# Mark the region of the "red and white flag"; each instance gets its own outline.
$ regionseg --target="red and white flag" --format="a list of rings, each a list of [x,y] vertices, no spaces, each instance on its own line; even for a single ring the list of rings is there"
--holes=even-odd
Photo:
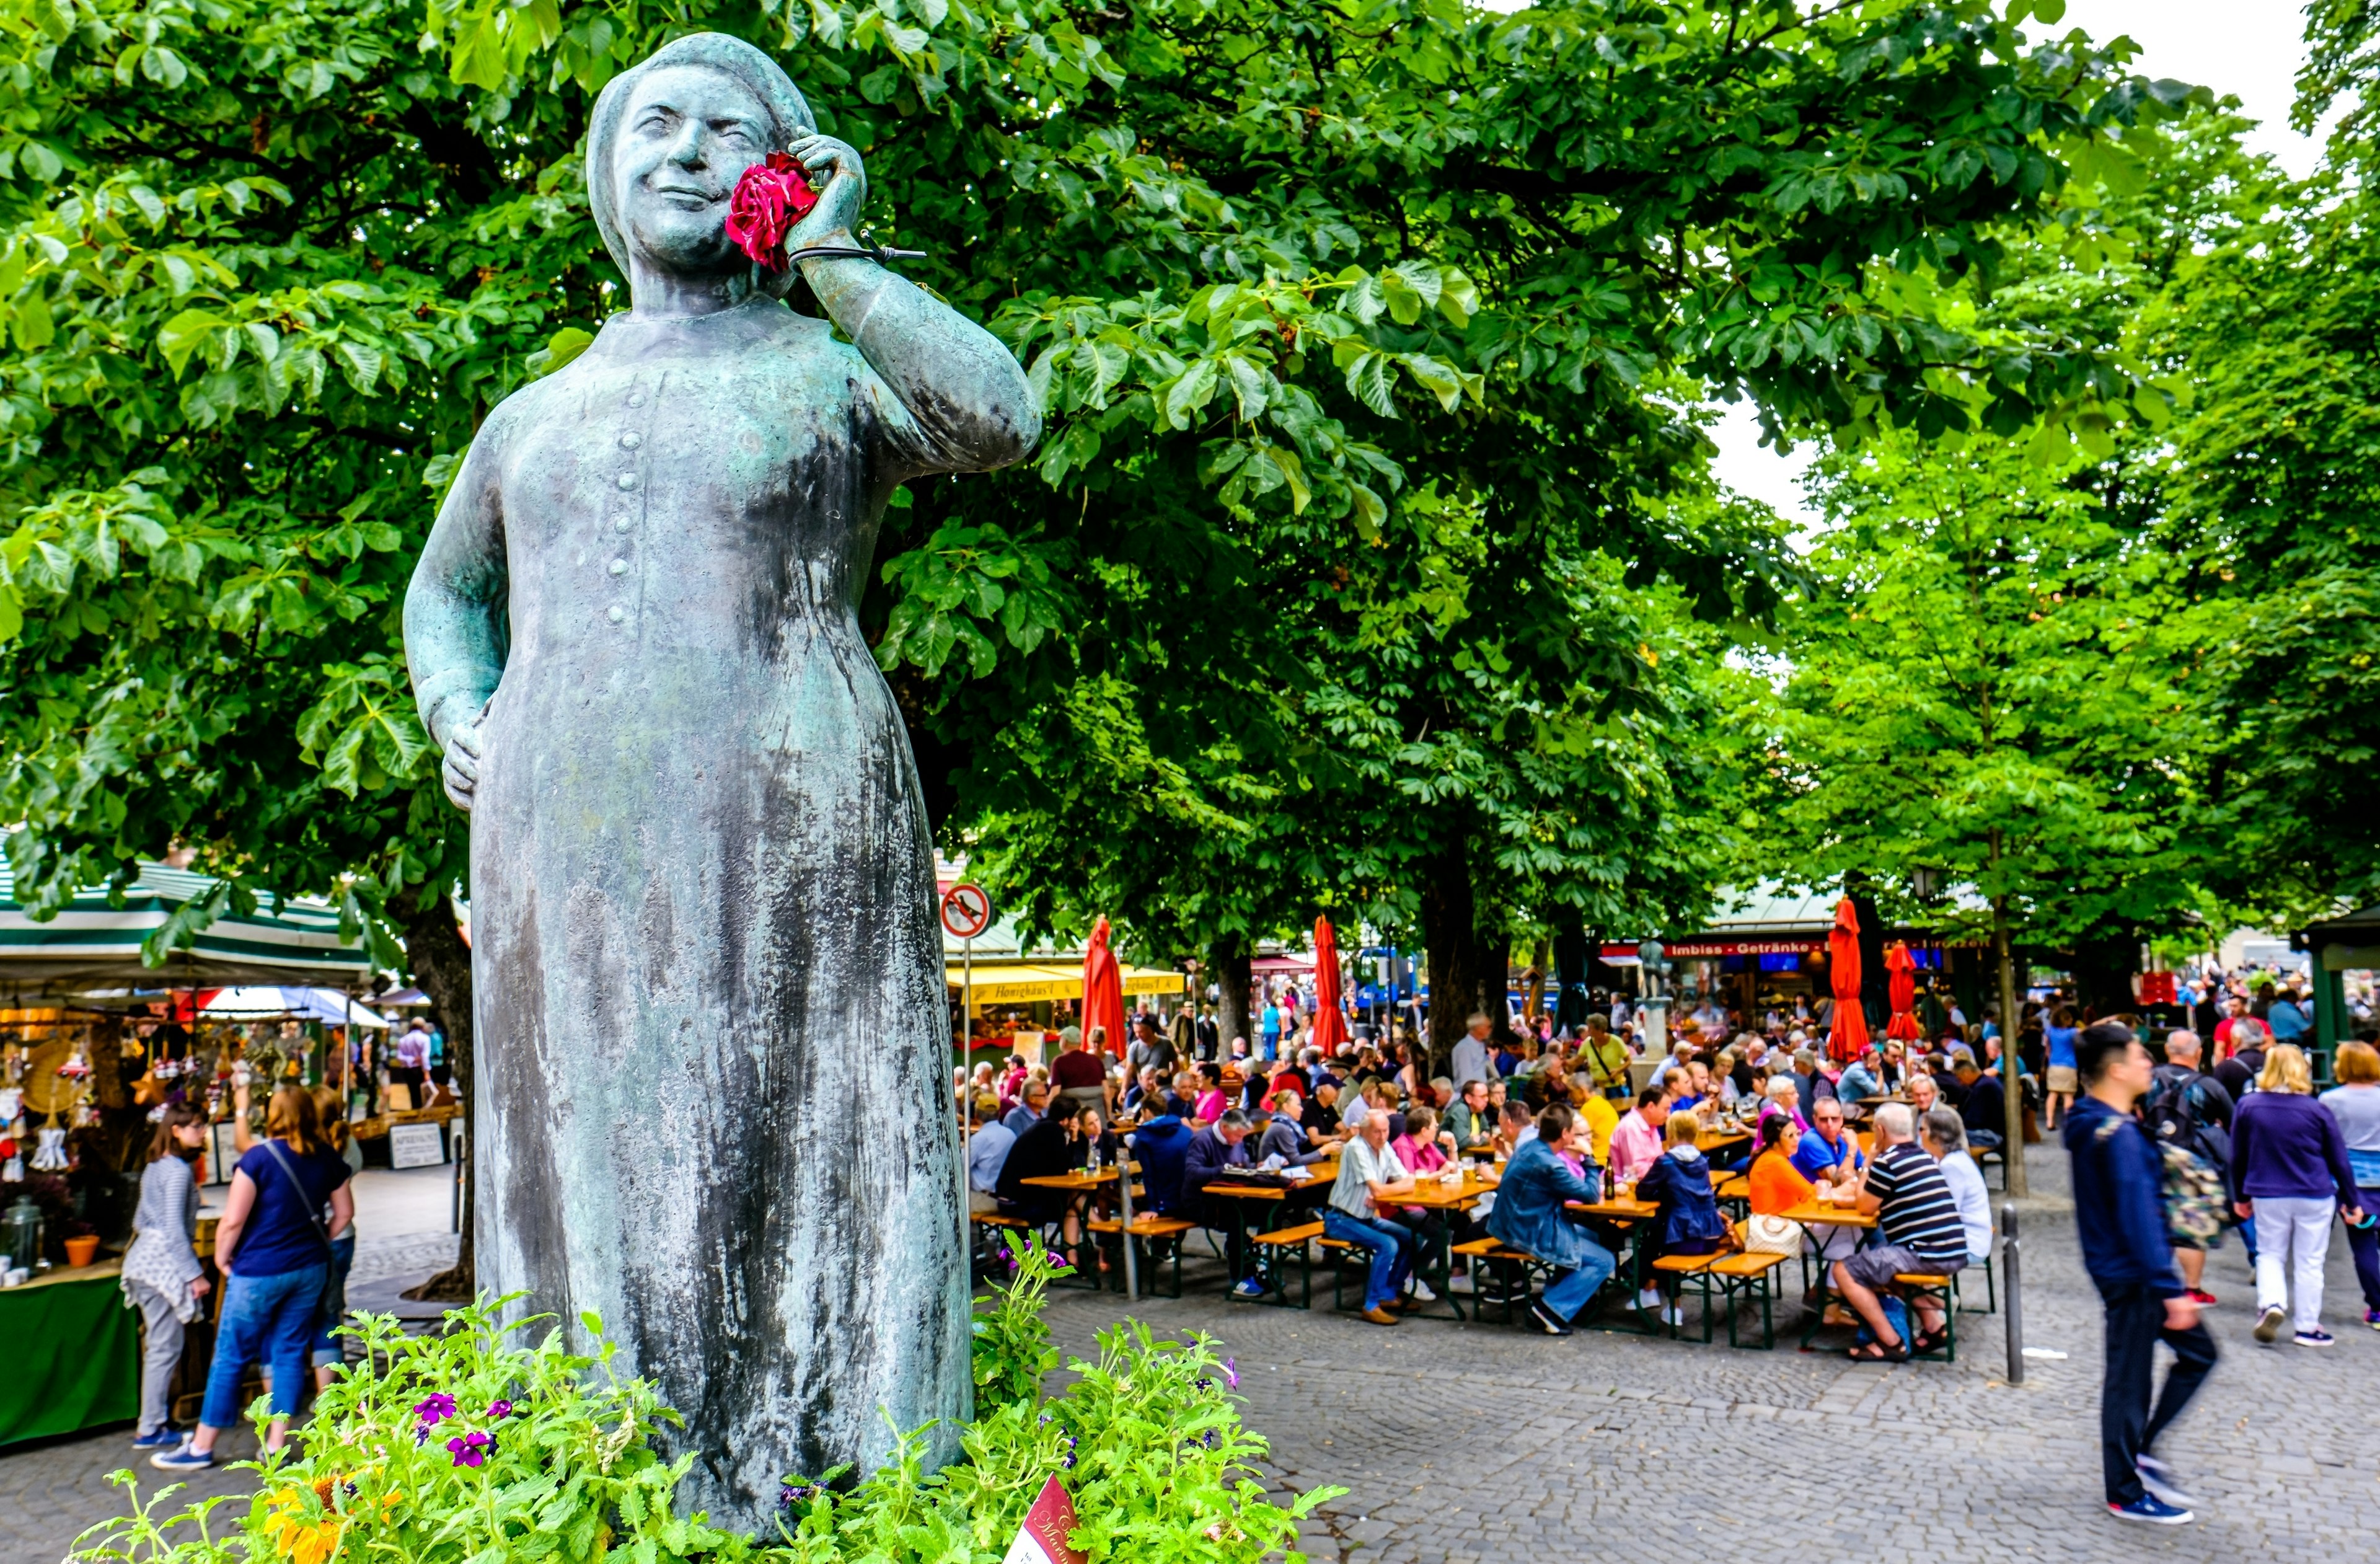
[[[1087,1555],[1069,1546],[1066,1539],[1079,1522],[1069,1496],[1055,1475],[1050,1476],[1026,1516],[1022,1526],[1002,1564],[1087,1564]]]

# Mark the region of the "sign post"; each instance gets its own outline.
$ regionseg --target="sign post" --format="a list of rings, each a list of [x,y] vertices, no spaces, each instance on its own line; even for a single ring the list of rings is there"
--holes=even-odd
[[[988,893],[969,881],[953,885],[941,898],[940,915],[944,929],[963,941],[963,987],[959,1040],[962,1068],[961,1099],[963,1134],[956,1165],[960,1189],[960,1234],[963,1253],[971,1250],[969,1213],[968,1144],[973,1133],[973,1108],[971,1045],[972,980],[972,939],[990,925],[993,908]]]

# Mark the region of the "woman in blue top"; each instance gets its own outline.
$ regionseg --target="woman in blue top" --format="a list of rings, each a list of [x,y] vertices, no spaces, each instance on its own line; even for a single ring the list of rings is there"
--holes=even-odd
[[[1657,1256],[1714,1254],[1727,1247],[1730,1230],[1718,1209],[1709,1164],[1695,1146],[1700,1128],[1692,1113],[1673,1110],[1666,1125],[1666,1152],[1636,1181],[1634,1199],[1658,1207],[1653,1222]],[[1652,1308],[1664,1303],[1658,1288],[1646,1288],[1638,1299],[1640,1308]],[[1682,1324],[1681,1304],[1669,1301],[1663,1317],[1672,1328]]]
[[[324,1139],[310,1092],[294,1082],[276,1088],[267,1108],[266,1136],[240,1157],[216,1234],[216,1260],[226,1284],[213,1355],[199,1424],[188,1442],[152,1457],[152,1466],[170,1471],[210,1468],[217,1436],[239,1417],[238,1389],[250,1364],[270,1365],[273,1417],[266,1441],[268,1449],[280,1449],[307,1380],[316,1313],[325,1291],[334,1242],[354,1220],[349,1165]]]
[[[2046,1129],[2054,1130],[2080,1089],[2076,1053],[2076,1043],[2080,1030],[2070,1011],[2061,1006],[2053,1012],[2045,1030],[2047,1051],[2046,1080],[2047,1099]]]

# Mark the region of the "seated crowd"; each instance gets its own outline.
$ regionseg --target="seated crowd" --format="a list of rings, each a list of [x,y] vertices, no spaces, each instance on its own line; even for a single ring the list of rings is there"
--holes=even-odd
[[[1236,1293],[1257,1298],[1268,1290],[1236,1209],[1208,1186],[1318,1169],[1330,1180],[1318,1213],[1323,1235],[1363,1254],[1365,1317],[1385,1326],[1434,1300],[1422,1263],[1447,1244],[1490,1238],[1542,1265],[1549,1279],[1529,1306],[1536,1328],[1562,1335],[1616,1269],[1609,1231],[1568,1208],[1604,1201],[1607,1175],[1652,1213],[1633,1240],[1648,1257],[1714,1255],[1743,1242],[1720,1206],[1722,1186],[1760,1219],[1801,1212],[1797,1246],[1820,1267],[1865,1335],[1861,1355],[1890,1360],[1933,1350],[1946,1327],[1937,1293],[1916,1291],[1904,1313],[1885,1304],[1902,1276],[1949,1277],[1990,1254],[1989,1200],[1973,1152],[2000,1146],[2008,1122],[1991,1038],[1983,1060],[1957,1040],[1930,1052],[1891,1041],[1837,1065],[1806,1036],[1739,1035],[1722,1047],[1691,1018],[1639,1090],[1633,1045],[1599,1015],[1569,1036],[1495,1042],[1489,1017],[1475,1015],[1446,1075],[1423,1080],[1413,1050],[1394,1038],[1255,1061],[1238,1038],[1226,1060],[1185,1060],[1146,1015],[1124,1061],[1110,1058],[1103,1031],[1066,1028],[1046,1070],[1015,1059],[961,1076],[972,1209],[1057,1231],[1077,1267],[1104,1267],[1075,1194],[1026,1182],[1123,1159],[1117,1122],[1130,1126],[1143,1211],[1182,1218],[1221,1235]],[[1464,1211],[1412,1204],[1416,1183],[1465,1158],[1503,1163],[1499,1183]],[[1676,1324],[1681,1303],[1651,1285],[1631,1291],[1633,1306]],[[1708,1156],[1696,1142],[1722,1113],[1752,1133]],[[1869,1102],[1888,1097],[1874,1111],[1872,1153],[1851,1128]],[[1869,1223],[1813,1219],[1829,1207],[1876,1218]],[[1458,1263],[1456,1289],[1475,1290]]]

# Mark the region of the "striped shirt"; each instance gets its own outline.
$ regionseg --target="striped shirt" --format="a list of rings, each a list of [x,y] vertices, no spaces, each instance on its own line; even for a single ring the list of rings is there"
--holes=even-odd
[[[1881,1202],[1878,1218],[1884,1243],[1907,1248],[1922,1259],[1947,1263],[1966,1258],[1968,1252],[1965,1231],[1954,1195],[1936,1161],[1914,1144],[1903,1142],[1878,1151],[1867,1176],[1865,1189]]]

